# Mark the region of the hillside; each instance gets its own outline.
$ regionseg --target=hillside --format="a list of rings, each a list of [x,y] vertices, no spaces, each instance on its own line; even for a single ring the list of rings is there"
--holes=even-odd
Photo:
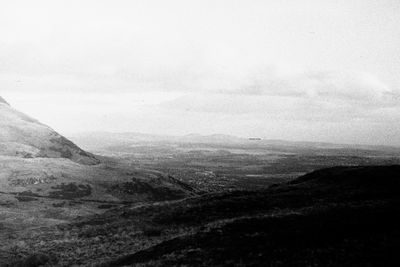
[[[2,98],[0,98],[0,155],[20,157],[23,158],[67,158],[78,163],[89,165],[96,164],[100,162],[91,154],[81,149],[73,143],[53,130],[49,127],[30,117],[14,109]]]
[[[41,197],[46,197],[57,194],[55,189],[68,191],[66,199],[73,199],[82,197],[98,199],[105,201],[109,199],[116,201],[127,200],[132,201],[152,199],[156,200],[178,198],[185,195],[186,191],[179,182],[170,177],[159,172],[138,169],[111,159],[97,157],[83,150],[66,138],[57,133],[49,127],[11,107],[2,97],[0,103],[0,184],[2,193],[13,193],[36,192],[31,194]],[[80,195],[81,188],[90,186],[90,192]]]
[[[192,188],[170,176],[161,172],[144,169],[109,158],[96,156],[83,150],[69,140],[54,131],[49,127],[26,115],[13,108],[1,97],[0,105],[0,240],[14,232],[70,222],[77,217],[103,213],[107,208],[120,206],[129,203],[146,203],[167,200],[174,200],[196,195]],[[2,257],[0,249],[0,266],[2,266]]]
[[[5,99],[0,96],[0,103],[9,105],[7,101],[5,101]]]
[[[275,185],[266,190],[250,192],[236,192],[212,194],[176,201],[154,203],[150,205],[129,205],[112,209],[101,215],[90,216],[59,227],[52,227],[16,236],[25,246],[17,246],[18,258],[15,263],[22,264],[28,260],[38,259],[54,265],[111,266],[263,266],[398,266],[400,260],[396,254],[400,243],[400,220],[397,215],[400,211],[400,166],[375,166],[371,167],[337,167],[313,172],[288,183]]]

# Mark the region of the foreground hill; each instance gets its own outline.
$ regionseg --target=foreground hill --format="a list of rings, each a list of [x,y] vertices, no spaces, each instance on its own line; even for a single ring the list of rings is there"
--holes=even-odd
[[[373,167],[337,167],[313,172],[288,183],[276,185],[262,191],[210,194],[178,201],[162,202],[146,205],[129,205],[113,209],[101,215],[85,217],[69,224],[16,235],[10,246],[2,246],[5,254],[11,247],[16,253],[14,266],[34,260],[52,265],[67,266],[75,264],[85,266],[174,266],[178,265],[197,266],[398,266],[400,262],[397,253],[400,242],[400,204],[400,166],[377,166]]]

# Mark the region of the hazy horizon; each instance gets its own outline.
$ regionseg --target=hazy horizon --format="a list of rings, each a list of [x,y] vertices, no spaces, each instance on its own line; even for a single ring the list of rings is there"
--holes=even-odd
[[[181,135],[196,133],[204,135],[219,134],[280,140],[400,146],[400,140],[400,45],[400,2],[394,0],[374,1],[370,0],[306,1],[228,1],[1,1],[0,9],[0,95],[15,108],[41,121],[64,135],[92,131],[119,132],[135,132],[162,135]]]

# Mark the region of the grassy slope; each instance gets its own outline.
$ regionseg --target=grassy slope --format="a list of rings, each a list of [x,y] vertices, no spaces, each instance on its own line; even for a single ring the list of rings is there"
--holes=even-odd
[[[134,203],[149,202],[182,198],[194,194],[189,188],[183,186],[169,177],[161,173],[148,170],[138,169],[114,162],[103,160],[101,164],[95,165],[83,165],[75,163],[67,159],[25,159],[0,156],[0,224],[16,229],[50,225],[56,223],[67,222],[78,216],[86,216],[90,214],[103,213],[105,208],[126,203]]]
[[[0,234],[0,238],[12,231],[68,222],[79,216],[101,213],[107,208],[125,203],[136,203],[178,199],[195,194],[191,188],[170,177],[159,172],[135,168],[123,163],[104,158],[97,157],[83,150],[67,139],[57,133],[49,127],[26,115],[14,109],[0,97],[0,226],[3,230]]]
[[[0,238],[1,242],[0,249],[0,267],[11,261],[11,259],[31,252],[31,248],[26,244],[30,242],[43,241],[42,239],[30,236],[42,233],[42,229],[55,229],[56,225],[69,223],[76,218],[85,217],[95,214],[101,214],[110,208],[120,207],[129,203],[137,205],[163,200],[179,199],[185,197],[195,195],[192,189],[159,172],[133,168],[129,166],[103,159],[101,164],[95,165],[83,165],[75,163],[67,159],[24,159],[12,157],[0,157]],[[41,243],[34,243],[40,247],[44,245]],[[80,246],[74,243],[75,248]]]
[[[400,263],[395,253],[400,244],[400,234],[398,214],[400,210],[400,166],[382,167],[341,167],[318,171],[300,178],[291,183],[274,186],[264,191],[252,192],[236,192],[206,195],[178,201],[162,202],[146,205],[128,205],[110,210],[104,214],[87,217],[59,227],[51,227],[25,233],[20,233],[8,247],[3,248],[2,252],[22,263],[24,257],[31,255],[45,255],[43,260],[62,266],[75,264],[84,265],[121,266],[129,265],[160,266],[170,265],[211,266],[225,265],[268,266],[388,266]]]
[[[86,152],[67,139],[57,133],[49,127],[30,117],[16,110],[4,102],[0,102],[0,155],[11,156],[25,158],[33,158],[37,157],[46,158],[67,158],[80,163],[90,165],[97,164],[98,160],[91,154]]]

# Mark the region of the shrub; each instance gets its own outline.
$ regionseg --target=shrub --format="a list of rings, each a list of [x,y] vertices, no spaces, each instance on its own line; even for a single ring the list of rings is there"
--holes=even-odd
[[[148,237],[152,237],[159,236],[162,234],[163,230],[161,227],[155,226],[150,226],[146,227],[143,231],[143,234]]]

